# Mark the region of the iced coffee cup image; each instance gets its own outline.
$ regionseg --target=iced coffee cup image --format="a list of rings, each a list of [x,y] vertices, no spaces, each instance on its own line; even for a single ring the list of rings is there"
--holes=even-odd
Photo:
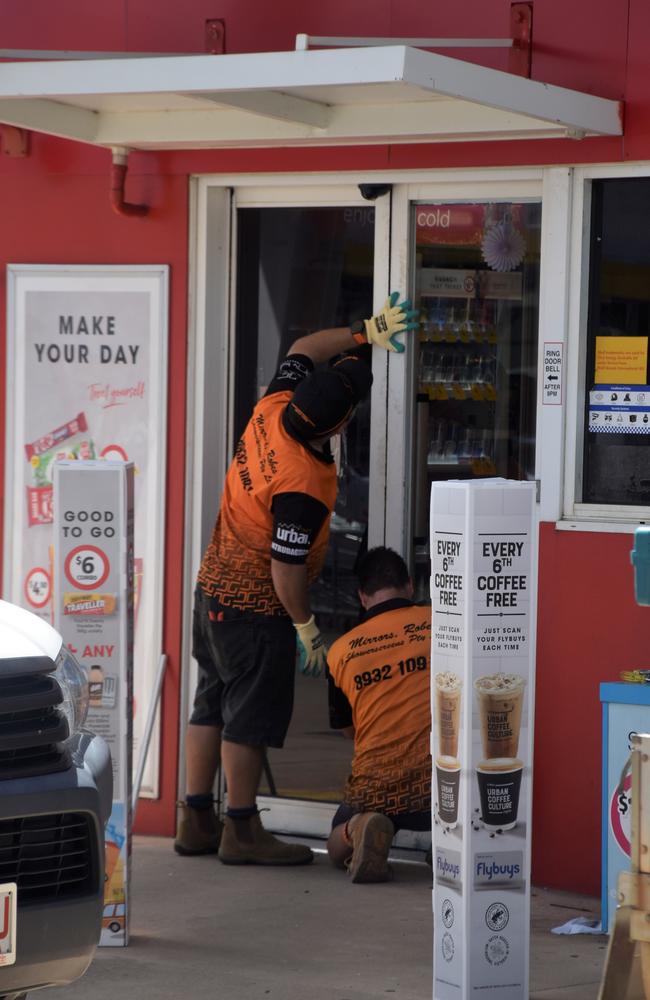
[[[436,758],[436,773],[438,804],[438,816],[442,824],[448,828],[453,828],[457,825],[459,804],[460,778],[460,763],[455,757],[443,755]]]
[[[456,673],[449,671],[435,673],[435,713],[438,748],[438,752],[441,756],[456,758],[458,754],[462,680]]]
[[[505,758],[515,758],[518,753],[525,683],[525,678],[519,675],[510,673],[496,673],[478,678],[474,684],[478,703],[483,754],[486,759]]]
[[[517,758],[497,758],[478,762],[476,769],[480,802],[481,818],[485,827],[491,830],[510,830],[516,826],[523,769],[523,762]]]
[[[104,674],[100,664],[93,664],[90,669],[88,679],[89,701],[90,706],[96,708],[101,707],[104,684]]]

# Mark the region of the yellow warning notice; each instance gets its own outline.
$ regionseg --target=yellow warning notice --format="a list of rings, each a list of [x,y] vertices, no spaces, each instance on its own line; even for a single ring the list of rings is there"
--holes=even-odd
[[[646,380],[648,349],[648,337],[614,337],[596,336],[595,384],[625,384],[629,385],[646,384]]]

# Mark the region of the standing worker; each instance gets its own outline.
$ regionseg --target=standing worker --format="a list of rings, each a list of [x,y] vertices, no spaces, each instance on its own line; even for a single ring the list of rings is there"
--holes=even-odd
[[[362,622],[333,643],[328,655],[330,724],[354,739],[354,755],[343,801],[333,819],[327,850],[335,866],[347,869],[354,883],[385,882],[391,875],[387,856],[395,833],[401,829],[431,831],[430,680],[431,608],[413,603],[413,586],[404,560],[391,549],[380,547],[368,551],[357,567],[360,600],[365,612]]]
[[[198,685],[186,740],[186,794],[174,847],[180,855],[216,852],[225,864],[291,865],[309,863],[314,857],[307,846],[280,842],[262,827],[255,802],[267,747],[282,747],[292,714],[297,642],[301,672],[317,677],[325,665],[326,650],[310,607],[309,588],[323,566],[329,535],[329,523],[336,499],[336,470],[329,449],[329,438],[343,429],[372,384],[369,343],[401,354],[405,348],[395,335],[416,328],[416,315],[394,292],[378,314],[351,327],[322,330],[296,340],[278,369],[264,397],[258,402],[239,442],[226,477],[219,516],[199,571],[194,607],[193,652],[199,664]],[[223,829],[214,812],[212,791],[220,758],[225,772],[228,806]],[[314,369],[329,360],[329,367]]]

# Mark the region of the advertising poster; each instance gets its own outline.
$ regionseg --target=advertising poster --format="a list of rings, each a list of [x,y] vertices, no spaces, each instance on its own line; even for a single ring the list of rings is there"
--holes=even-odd
[[[54,623],[66,644],[88,668],[90,702],[87,727],[105,739],[110,748],[113,777],[113,805],[105,836],[104,913],[100,945],[121,946],[128,944],[128,905],[131,815],[134,587],[134,467],[129,463],[106,461],[56,461],[54,469],[55,520],[54,527],[55,557],[54,573],[55,589]]]
[[[437,245],[441,243],[447,246],[480,246],[485,230],[496,221],[493,205],[461,203],[418,204],[416,214],[416,241],[418,245]],[[525,225],[522,212],[523,204],[509,205],[512,222],[519,229]]]
[[[135,679],[134,753],[136,761],[161,651],[165,497],[167,347],[167,268],[163,266],[120,267],[15,266],[8,267],[8,338],[4,596],[52,622],[53,618],[53,469],[58,460],[113,460],[133,462],[135,475]],[[141,794],[156,797],[158,789],[158,735],[154,731]],[[79,661],[90,671],[96,658],[82,647]]]
[[[530,836],[536,584],[535,484],[493,480],[433,483],[431,512],[432,580],[432,704],[434,915],[434,1000],[475,996],[479,990],[506,1000],[526,1000],[528,994],[530,877]]]

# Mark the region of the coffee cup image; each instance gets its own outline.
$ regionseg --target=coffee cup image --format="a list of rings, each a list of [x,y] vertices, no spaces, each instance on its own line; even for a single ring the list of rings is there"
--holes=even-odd
[[[91,707],[98,708],[102,706],[102,700],[104,684],[104,674],[101,665],[97,664],[93,664],[90,669],[88,682],[89,698],[89,703]]]
[[[517,758],[498,758],[480,761],[476,767],[482,821],[485,827],[492,830],[510,830],[516,826],[523,769],[523,762]]]
[[[483,754],[486,759],[505,758],[515,758],[518,752],[525,684],[525,678],[516,674],[496,673],[478,678],[474,684],[478,703]]]
[[[436,760],[436,772],[438,803],[438,816],[442,824],[449,828],[454,828],[458,821],[460,778],[460,762],[452,756],[438,756]]]
[[[435,685],[435,716],[439,756],[457,758],[458,750],[461,704],[461,694],[462,680],[457,674],[450,671],[438,672],[434,677]]]

